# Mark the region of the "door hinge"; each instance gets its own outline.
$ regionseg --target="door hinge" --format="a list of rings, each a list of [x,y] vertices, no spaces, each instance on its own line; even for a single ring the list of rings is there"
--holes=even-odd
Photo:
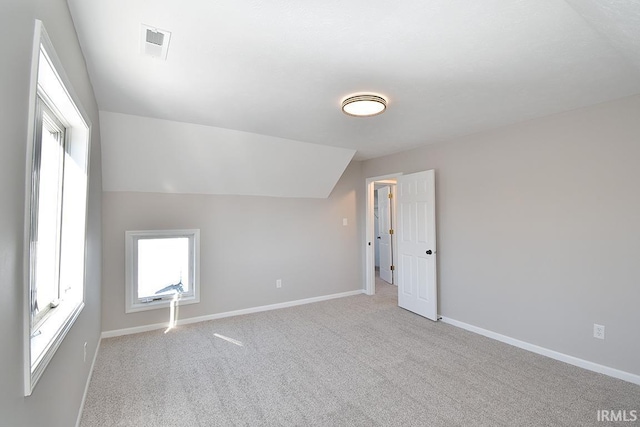
[[[393,194],[391,193],[389,193],[388,196],[389,199],[392,199],[393,198]]]
[[[390,235],[393,235],[394,234],[394,230],[392,229],[390,229],[389,232]]]
[[[390,268],[391,271],[394,271],[395,270],[395,266],[392,265]]]

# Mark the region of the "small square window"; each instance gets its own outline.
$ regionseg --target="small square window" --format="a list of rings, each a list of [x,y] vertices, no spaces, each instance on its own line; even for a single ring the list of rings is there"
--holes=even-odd
[[[181,304],[199,303],[199,230],[169,230],[155,231],[126,231],[126,313],[170,306],[170,302],[177,297]]]

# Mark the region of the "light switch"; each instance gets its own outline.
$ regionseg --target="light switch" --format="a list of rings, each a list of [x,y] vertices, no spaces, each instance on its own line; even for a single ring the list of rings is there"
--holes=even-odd
[[[347,226],[348,224],[348,220],[347,218],[343,218],[343,226]]]

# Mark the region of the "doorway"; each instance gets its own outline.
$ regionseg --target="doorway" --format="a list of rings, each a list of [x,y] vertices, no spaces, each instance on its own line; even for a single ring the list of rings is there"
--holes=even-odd
[[[389,183],[395,181],[397,192],[390,198],[392,207],[389,216],[389,222],[392,226],[389,233],[392,244],[392,264],[390,277],[397,286],[398,302],[399,306],[434,321],[438,320],[436,258],[435,187],[435,169],[405,175],[400,173],[366,179],[366,212],[365,225],[366,229],[365,286],[365,294],[374,295],[376,278],[374,241],[383,236],[381,232],[375,233],[375,207],[381,208],[382,204],[376,204],[376,187],[387,190],[377,193],[378,197],[391,194]],[[381,269],[385,263],[381,252],[380,257]],[[381,227],[386,227],[387,222],[380,222]]]
[[[379,257],[379,243],[378,246],[378,251],[376,251],[376,242],[383,239],[377,239],[380,235],[376,225],[379,224],[379,216],[376,218],[376,190],[385,187],[389,187],[391,195],[395,193],[395,186],[398,177],[403,174],[397,173],[388,175],[370,178],[366,179],[366,241],[367,247],[366,256],[365,293],[369,295],[375,295],[376,261],[376,252]],[[386,233],[390,235],[391,261],[398,259],[397,258],[395,239],[397,234]],[[392,230],[395,223],[395,212],[393,196],[390,200],[390,215],[389,220]],[[391,273],[391,283],[398,285],[397,269],[391,270],[392,263],[388,266]]]
[[[397,281],[393,278],[394,268],[394,242],[394,229],[395,225],[394,214],[395,212],[393,196],[395,192],[395,186],[396,182],[393,178],[389,180],[379,181],[374,182],[374,245],[374,250],[376,271],[380,279],[390,284],[397,285]]]

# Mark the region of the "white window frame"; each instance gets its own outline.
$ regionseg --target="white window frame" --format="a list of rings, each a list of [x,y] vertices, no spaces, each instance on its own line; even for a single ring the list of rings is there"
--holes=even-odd
[[[25,190],[24,297],[23,325],[24,333],[24,395],[29,396],[84,307],[86,280],[86,247],[91,123],[74,91],[41,21],[36,20],[32,54],[27,145]],[[35,298],[37,255],[38,201],[40,189],[39,175],[42,135],[43,110],[45,110],[57,127],[63,127],[64,137],[62,144],[64,160],[61,160],[61,199],[57,213],[56,266],[53,281],[59,297],[38,315],[35,311]]]
[[[35,124],[36,128],[34,144],[33,164],[34,170],[32,175],[31,226],[30,232],[32,237],[30,244],[36,246],[34,235],[39,233],[40,226],[39,221],[39,204],[37,200],[40,193],[40,183],[42,179],[40,174],[36,173],[37,166],[42,163],[42,150],[43,138],[42,131],[43,125],[56,131],[62,154],[58,160],[59,180],[57,187],[58,197],[58,203],[55,221],[57,234],[56,240],[55,269],[55,280],[49,285],[56,290],[54,301],[63,299],[64,291],[61,287],[60,274],[60,264],[61,252],[60,235],[62,227],[62,210],[64,159],[68,147],[67,132],[67,126],[63,124],[60,117],[53,111],[52,102],[45,100],[46,94],[39,91],[37,96]],[[31,312],[32,319],[31,324],[33,340],[39,340],[40,333],[34,337],[34,332],[39,332],[39,327],[45,323],[56,310],[50,305],[40,306],[37,314],[32,307]],[[30,287],[34,291],[35,270],[36,254],[32,252]],[[36,298],[32,291],[32,305]],[[31,251],[36,251],[34,246]]]
[[[161,308],[169,307],[174,298],[174,294],[165,294],[152,299],[143,301],[137,298],[137,252],[137,242],[142,239],[155,239],[185,237],[189,239],[189,282],[192,286],[189,292],[179,295],[178,305],[200,303],[200,258],[199,254],[200,240],[200,229],[181,229],[179,230],[153,230],[125,231],[125,273],[126,277],[125,294],[125,313],[131,313]]]

